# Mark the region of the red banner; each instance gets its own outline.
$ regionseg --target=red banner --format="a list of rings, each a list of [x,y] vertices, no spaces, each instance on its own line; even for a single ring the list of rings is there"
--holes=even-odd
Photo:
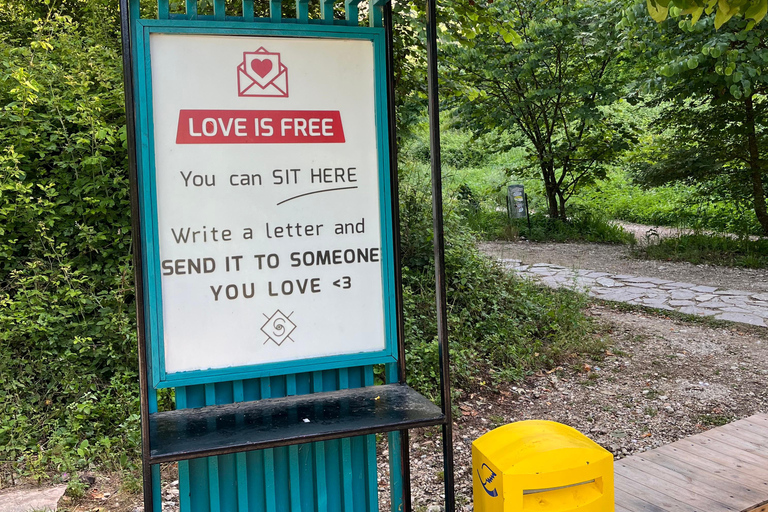
[[[345,139],[339,111],[283,111],[231,110],[180,110],[176,144],[258,144],[311,143],[344,143]]]

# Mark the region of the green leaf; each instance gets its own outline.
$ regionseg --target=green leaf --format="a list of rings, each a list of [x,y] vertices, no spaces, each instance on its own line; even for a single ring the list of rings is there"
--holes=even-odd
[[[748,8],[744,14],[745,18],[753,19],[757,23],[761,21],[765,17],[768,12],[768,0],[761,0],[761,1],[754,3]]]
[[[654,0],[647,0],[647,7],[650,15],[655,21],[660,23],[666,19],[668,14],[668,8],[661,5],[660,2],[654,2]]]
[[[699,7],[692,9],[691,25],[695,25],[697,23],[704,11],[704,7]]]
[[[719,29],[723,24],[729,20],[732,16],[728,14],[728,12],[720,8],[718,8],[716,12],[715,20],[714,24],[716,29]]]

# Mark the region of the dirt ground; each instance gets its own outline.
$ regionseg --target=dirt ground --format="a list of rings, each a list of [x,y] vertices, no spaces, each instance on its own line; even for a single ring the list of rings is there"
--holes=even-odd
[[[657,447],[730,421],[768,410],[768,329],[707,321],[690,322],[668,317],[654,311],[628,310],[619,306],[595,304],[587,311],[601,327],[598,333],[606,339],[609,348],[600,358],[574,361],[550,371],[531,376],[521,383],[496,383],[489,381],[478,392],[462,395],[455,403],[454,445],[457,511],[472,511],[471,443],[481,435],[503,424],[526,419],[547,419],[571,425],[614,453],[617,458]],[[414,510],[418,512],[438,512],[443,497],[441,439],[439,429],[420,429],[412,432],[411,447],[412,490]],[[98,481],[82,501],[63,500],[60,510],[76,512],[133,512],[139,509],[139,496],[119,494],[119,483],[114,478]],[[176,511],[177,488],[170,467],[165,484],[166,511]],[[380,457],[381,511],[388,511],[387,458]],[[381,453],[387,452],[383,443]]]
[[[733,420],[768,411],[768,388],[765,384],[768,373],[768,328],[748,328],[734,324],[715,325],[710,322],[688,322],[645,311],[627,311],[620,307],[597,304],[589,307],[589,313],[601,326],[610,348],[600,360],[575,361],[551,372],[532,376],[522,383],[490,383],[481,391],[461,397],[457,404],[461,415],[455,420],[454,441],[458,511],[471,511],[471,444],[474,439],[500,425],[526,419],[547,419],[571,425],[614,453],[617,458],[654,448]],[[442,496],[440,436],[438,431],[421,431],[413,436],[411,459],[413,475],[417,475],[413,485],[414,511],[435,512]]]
[[[614,453],[617,458],[656,447],[757,412],[768,412],[768,329],[706,320],[681,320],[657,311],[630,309],[617,305],[593,304],[588,310],[609,348],[599,359],[574,360],[549,372],[536,374],[519,383],[487,381],[477,392],[464,394],[453,404],[456,414],[454,432],[455,473],[458,511],[472,511],[471,442],[494,427],[524,419],[550,419],[575,427]],[[571,267],[669,279],[742,290],[768,291],[768,271],[739,269],[630,259],[626,247],[591,244],[539,244],[523,242],[484,244],[482,248],[497,257],[520,259],[525,263],[546,262]],[[438,512],[443,499],[441,443],[439,429],[413,430],[411,441],[411,468],[414,511]],[[71,512],[140,512],[140,496],[122,491],[119,478],[98,476],[95,483],[80,500],[63,499],[59,509]],[[178,491],[171,467],[166,469],[164,491],[165,511],[177,511]],[[379,462],[381,511],[388,510],[387,463],[384,444]]]

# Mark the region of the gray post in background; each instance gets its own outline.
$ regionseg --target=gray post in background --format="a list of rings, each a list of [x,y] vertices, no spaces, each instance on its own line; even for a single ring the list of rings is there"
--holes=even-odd
[[[524,185],[509,185],[507,192],[507,203],[508,215],[510,219],[523,218],[527,217],[527,205],[525,199]]]

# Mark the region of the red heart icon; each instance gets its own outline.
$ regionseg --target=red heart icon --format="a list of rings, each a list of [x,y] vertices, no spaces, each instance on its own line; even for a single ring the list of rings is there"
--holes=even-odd
[[[270,59],[265,60],[255,59],[251,63],[251,68],[260,78],[264,78],[271,71],[273,67],[273,63]]]

